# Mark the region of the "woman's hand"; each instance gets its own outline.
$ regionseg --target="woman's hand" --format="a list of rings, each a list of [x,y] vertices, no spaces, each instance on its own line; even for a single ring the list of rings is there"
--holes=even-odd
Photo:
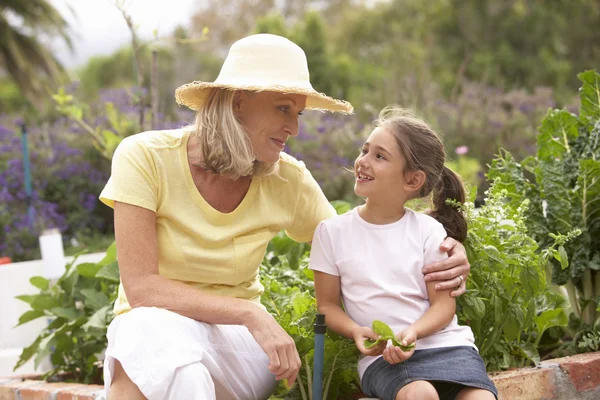
[[[268,356],[270,361],[269,370],[275,375],[277,380],[287,379],[288,386],[291,386],[295,381],[301,366],[301,361],[293,340],[268,312],[256,306],[251,312],[249,320],[245,325],[258,343]]]
[[[470,272],[470,265],[468,261],[465,248],[461,243],[452,238],[446,238],[440,246],[440,251],[448,252],[449,256],[447,259],[430,264],[425,266],[422,271],[425,275],[425,281],[440,281],[435,287],[436,290],[443,290],[454,289],[450,294],[451,297],[456,297],[462,295],[466,290],[466,280]]]
[[[366,339],[377,340],[380,336],[370,328],[365,326],[359,326],[352,331],[352,336],[358,349],[363,355],[370,356],[376,356],[382,354],[385,348],[387,342],[383,341],[374,346],[370,348],[366,348],[364,344]]]
[[[404,361],[410,358],[414,353],[416,346],[413,346],[409,351],[403,351],[400,347],[396,346],[390,345],[383,352],[383,359],[391,364],[396,364]],[[397,336],[398,340],[402,346],[409,346],[411,343],[416,342],[417,336],[416,331],[412,327],[408,327]]]

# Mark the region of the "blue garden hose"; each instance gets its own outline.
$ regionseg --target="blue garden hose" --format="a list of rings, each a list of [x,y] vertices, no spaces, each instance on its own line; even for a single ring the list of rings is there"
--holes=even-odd
[[[324,354],[324,336],[326,331],[325,316],[324,314],[317,314],[314,326],[315,339],[314,340],[314,352],[313,375],[312,400],[322,400],[323,384]]]

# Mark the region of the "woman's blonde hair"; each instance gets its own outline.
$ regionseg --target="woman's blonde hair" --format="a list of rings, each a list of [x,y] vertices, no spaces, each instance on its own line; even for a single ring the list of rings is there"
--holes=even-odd
[[[226,175],[234,179],[247,176],[255,177],[267,175],[274,172],[277,163],[268,163],[257,160],[250,140],[245,129],[235,116],[233,109],[233,101],[236,91],[217,88],[213,88],[208,95],[206,101],[197,113],[193,130],[198,139],[200,160],[198,166],[217,174]]]

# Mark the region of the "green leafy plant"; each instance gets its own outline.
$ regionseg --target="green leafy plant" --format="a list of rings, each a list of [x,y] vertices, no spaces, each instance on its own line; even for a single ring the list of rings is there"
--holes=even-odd
[[[32,277],[30,283],[41,290],[39,294],[16,296],[21,300],[30,304],[31,308],[20,317],[18,326],[43,316],[49,320],[49,324],[29,347],[24,349],[15,368],[15,370],[35,356],[34,363],[36,368],[43,359],[49,356],[52,364],[52,369],[44,375],[45,379],[49,377],[85,383],[102,383],[100,360],[107,345],[106,332],[107,326],[114,317],[112,310],[112,304],[116,298],[119,274],[114,243],[108,249],[105,257],[99,263],[83,263],[76,265],[77,257],[66,266],[65,273],[55,283],[39,276]]]
[[[600,350],[600,332],[596,331],[592,331],[583,335],[579,343],[578,342],[578,347],[587,351],[591,351],[595,352]]]
[[[261,267],[262,282],[265,288],[261,301],[278,322],[294,340],[302,362],[302,367],[296,383],[290,390],[282,381],[271,399],[296,399],[307,400],[312,398],[312,387],[314,352],[314,338],[313,325],[317,311],[314,294],[313,273],[308,267],[308,245],[296,243],[281,232],[270,243],[264,260]],[[358,392],[359,385],[356,364],[359,354],[354,342],[328,331],[325,338],[323,399],[333,400],[341,397],[346,398],[352,393]],[[335,205],[339,212],[344,212],[349,206],[345,203],[338,202]]]
[[[391,340],[394,346],[400,347],[404,351],[408,351],[414,348],[416,344],[414,341],[406,346],[402,345],[397,339],[393,331],[388,325],[383,322],[376,320],[374,320],[372,324],[372,328],[375,333],[381,336],[376,340],[366,339],[364,343],[366,349],[370,348],[382,342],[386,342]]]
[[[457,299],[457,314],[461,324],[469,325],[474,333],[476,345],[489,371],[524,365],[529,362],[538,363],[540,359],[538,348],[543,334],[550,326],[567,326],[567,316],[564,309],[565,303],[563,296],[547,290],[545,267],[547,260],[558,246],[576,236],[580,232],[571,232],[568,236],[556,235],[555,242],[542,250],[528,232],[525,215],[530,203],[527,199],[516,205],[507,204],[507,191],[495,180],[486,194],[485,206],[475,210],[473,203],[454,204],[465,212],[469,227],[468,237],[465,243],[469,260],[472,265],[468,292]]]
[[[552,233],[580,230],[580,235],[567,243],[559,245],[548,260],[548,270],[551,274],[553,283],[566,288],[570,305],[570,310],[576,323],[569,324],[585,330],[599,325],[600,277],[600,74],[594,71],[587,71],[578,75],[581,82],[579,116],[564,110],[549,110],[541,125],[538,137],[536,156],[517,162],[509,152],[503,152],[493,161],[488,176],[498,181],[498,186],[505,189],[511,206],[516,205],[529,198],[531,206],[527,210],[526,226],[541,248],[556,240]]]

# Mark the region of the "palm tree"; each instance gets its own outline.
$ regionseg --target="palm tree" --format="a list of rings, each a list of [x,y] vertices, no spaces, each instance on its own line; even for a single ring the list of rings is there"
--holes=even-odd
[[[67,32],[69,27],[66,21],[55,8],[46,0],[0,0],[0,73],[4,73],[18,85],[22,94],[26,96],[35,107],[39,107],[42,99],[46,93],[43,86],[45,81],[55,82],[59,77],[63,69],[59,61],[54,57],[46,44],[40,37],[46,40],[59,36],[72,49],[72,44]]]

